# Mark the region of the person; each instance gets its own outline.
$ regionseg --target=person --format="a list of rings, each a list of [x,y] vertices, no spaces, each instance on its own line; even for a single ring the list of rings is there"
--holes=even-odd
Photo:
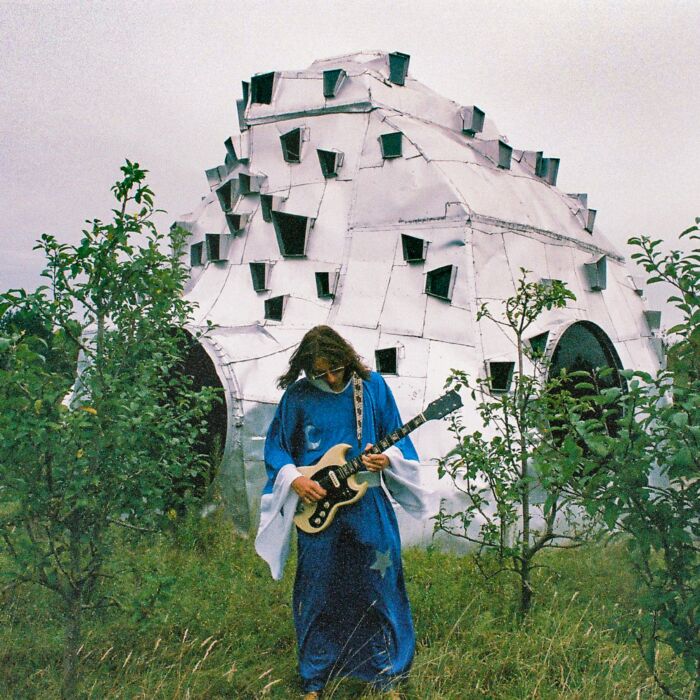
[[[407,674],[414,656],[415,636],[402,568],[400,536],[396,516],[386,490],[411,514],[422,519],[427,511],[429,493],[421,487],[417,451],[407,436],[382,454],[367,454],[367,449],[403,424],[393,396],[382,376],[368,369],[350,344],[329,326],[318,326],[308,331],[291,357],[288,369],[278,380],[278,387],[286,389],[267,432],[264,454],[268,481],[263,491],[256,550],[269,564],[273,578],[280,579],[289,550],[293,520],[299,500],[306,505],[321,500],[327,494],[319,483],[300,474],[296,467],[312,465],[337,443],[351,444],[348,460],[360,455],[365,470],[358,473],[358,481],[366,480],[370,487],[358,502],[339,508],[331,525],[312,535],[297,529],[298,561],[293,591],[293,616],[297,639],[299,671],[306,700],[318,698],[331,679],[349,675],[365,681],[394,698],[400,697],[398,687]],[[361,437],[359,441],[352,375],[362,379]]]

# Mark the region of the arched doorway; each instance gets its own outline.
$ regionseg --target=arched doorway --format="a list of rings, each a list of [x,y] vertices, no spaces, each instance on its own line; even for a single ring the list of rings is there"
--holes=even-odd
[[[615,386],[625,391],[626,386],[624,378],[620,374],[622,364],[611,340],[600,327],[590,321],[580,321],[572,324],[562,334],[552,352],[549,373],[550,378],[559,377],[564,369],[568,373],[582,370],[593,375],[598,392]],[[591,390],[575,386],[583,381],[580,377],[567,379],[560,388],[567,391],[573,396],[582,396]],[[611,435],[616,434],[619,416],[613,412],[606,417],[606,424]],[[598,417],[602,417],[602,409],[596,411]],[[601,370],[610,368],[608,372],[603,372],[601,377]]]
[[[174,485],[176,492],[183,496],[187,492],[197,500],[206,500],[211,494],[211,487],[217,476],[223,457],[227,434],[227,409],[224,389],[211,358],[198,341],[186,331],[176,331],[184,360],[172,370],[191,379],[191,387],[195,392],[207,387],[217,389],[218,400],[213,403],[205,419],[209,428],[193,447],[199,454],[207,455],[206,463],[198,473],[184,478]]]
[[[552,354],[550,376],[557,376],[565,368],[570,371],[579,370],[589,371],[606,367],[614,368],[610,385],[622,386],[619,371],[622,367],[619,357],[611,341],[605,332],[597,325],[588,321],[579,321],[569,326],[560,337]]]

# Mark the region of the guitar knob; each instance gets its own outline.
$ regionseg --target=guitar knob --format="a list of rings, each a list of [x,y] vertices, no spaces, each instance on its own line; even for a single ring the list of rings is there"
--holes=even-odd
[[[326,501],[323,503],[323,507],[327,509],[330,508],[330,502]]]
[[[321,518],[314,518],[314,524],[318,526],[319,525],[322,523]]]
[[[319,516],[322,518],[325,518],[326,514],[326,512],[327,511],[323,510],[319,512]]]

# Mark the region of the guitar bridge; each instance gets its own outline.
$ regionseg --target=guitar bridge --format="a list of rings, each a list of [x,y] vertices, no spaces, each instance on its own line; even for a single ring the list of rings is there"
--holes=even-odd
[[[328,473],[328,477],[329,477],[333,485],[336,489],[341,487],[340,486],[340,482],[334,471],[329,471]]]

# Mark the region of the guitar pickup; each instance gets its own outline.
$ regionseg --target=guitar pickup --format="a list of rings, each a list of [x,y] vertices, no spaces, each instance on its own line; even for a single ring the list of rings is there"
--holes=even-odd
[[[340,486],[340,482],[338,478],[335,473],[336,472],[330,471],[328,473],[328,477],[329,477],[333,485],[336,489],[341,487]]]

